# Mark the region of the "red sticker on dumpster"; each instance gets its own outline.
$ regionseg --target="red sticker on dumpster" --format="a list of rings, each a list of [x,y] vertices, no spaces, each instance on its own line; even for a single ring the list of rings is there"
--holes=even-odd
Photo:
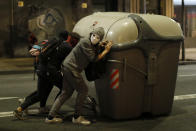
[[[115,89],[119,88],[119,70],[117,69],[112,69],[110,76],[110,88]]]

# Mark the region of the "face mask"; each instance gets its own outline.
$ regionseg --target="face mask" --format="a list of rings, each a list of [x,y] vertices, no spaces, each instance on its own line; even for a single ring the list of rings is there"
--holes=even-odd
[[[90,39],[92,44],[94,45],[98,43],[99,43],[100,39],[99,35],[95,34],[92,34]]]

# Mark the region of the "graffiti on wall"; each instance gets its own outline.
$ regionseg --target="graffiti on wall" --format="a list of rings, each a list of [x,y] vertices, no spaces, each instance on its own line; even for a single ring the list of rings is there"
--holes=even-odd
[[[55,8],[55,9],[50,8],[45,11],[45,12],[34,18],[29,20],[28,23],[28,27],[29,31],[31,31],[37,37],[38,41],[38,43],[45,39],[51,39],[52,37],[56,37],[59,33],[60,32],[65,29],[65,22],[62,14],[59,10]]]

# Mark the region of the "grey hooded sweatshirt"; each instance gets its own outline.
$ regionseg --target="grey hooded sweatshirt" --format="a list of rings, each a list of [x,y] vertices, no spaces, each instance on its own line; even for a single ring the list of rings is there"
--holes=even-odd
[[[76,76],[77,78],[77,73],[81,73],[87,66],[90,62],[95,61],[97,57],[97,51],[95,47],[91,42],[89,38],[84,38],[79,41],[79,42],[74,48],[71,52],[66,58],[63,63],[63,67],[64,66],[71,70],[75,77]],[[100,36],[100,40],[102,40],[104,35],[104,29],[102,27],[98,27],[93,31],[89,34],[96,34]]]

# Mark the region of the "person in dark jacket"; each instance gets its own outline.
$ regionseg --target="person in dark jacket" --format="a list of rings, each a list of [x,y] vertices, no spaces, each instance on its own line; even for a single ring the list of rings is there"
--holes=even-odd
[[[61,32],[59,36],[59,40],[55,39],[50,40],[50,41],[46,40],[42,42],[42,43],[38,45],[34,45],[30,51],[31,55],[36,56],[38,56],[39,60],[36,71],[38,76],[37,90],[25,98],[24,102],[22,102],[20,106],[13,112],[15,117],[19,119],[23,119],[23,111],[28,107],[38,102],[40,102],[40,109],[41,113],[45,111],[46,102],[49,95],[54,85],[60,89],[59,94],[58,92],[57,97],[61,92],[62,86],[62,82],[63,78],[60,70],[61,70],[61,65],[66,56],[69,54],[72,49],[77,43],[79,41],[80,37],[77,33],[69,33],[69,35],[68,36],[68,32],[64,31],[65,32]],[[69,37],[69,41],[66,41],[68,37]]]
[[[63,62],[63,68],[62,66],[63,74],[63,86],[61,94],[58,97],[55,101],[50,111],[48,116],[45,121],[47,123],[55,123],[62,122],[62,119],[60,118],[55,117],[56,114],[65,101],[71,97],[74,91],[75,90],[76,90],[78,94],[77,94],[75,110],[74,115],[71,122],[80,124],[87,125],[91,124],[91,122],[83,117],[82,114],[82,109],[83,105],[88,93],[88,88],[82,77],[81,73],[87,66],[90,62],[97,61],[101,59],[109,52],[112,45],[111,41],[106,44],[104,51],[98,54],[99,45],[103,38],[105,33],[104,34],[104,29],[101,27],[95,29],[90,33],[90,37],[88,38],[81,39],[79,42],[73,49]]]

